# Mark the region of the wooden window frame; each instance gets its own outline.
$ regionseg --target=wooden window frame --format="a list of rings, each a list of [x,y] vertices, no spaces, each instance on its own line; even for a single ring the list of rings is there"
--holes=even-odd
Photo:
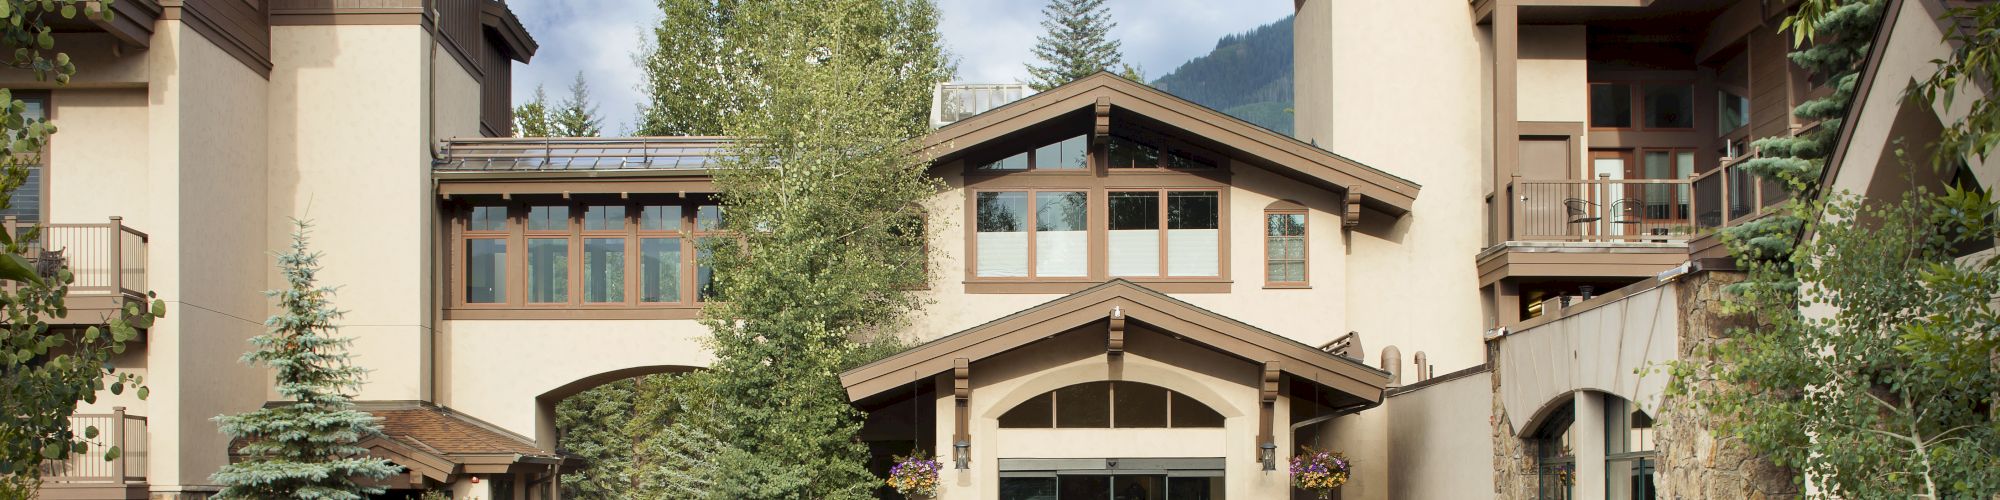
[[[699,231],[696,220],[699,205],[718,205],[712,196],[701,194],[646,196],[594,194],[570,196],[559,201],[551,197],[523,196],[501,200],[486,199],[448,204],[449,240],[445,253],[449,281],[444,319],[695,319],[706,302],[700,300],[696,272],[699,268],[696,242],[705,237],[729,236],[725,227]],[[584,239],[623,238],[626,281],[621,302],[585,302],[586,289],[582,288]],[[527,302],[527,240],[561,238],[570,246],[570,257],[564,266],[570,282],[563,302]],[[469,303],[463,285],[468,282],[467,241],[491,238],[507,242],[505,293],[500,303]],[[671,302],[643,302],[642,248],[643,239],[678,237],[680,248],[679,298]],[[625,210],[622,230],[585,230],[583,218],[588,206],[622,206]],[[569,211],[564,230],[529,230],[527,222],[529,206],[566,206]],[[644,206],[680,206],[680,218],[672,230],[641,230],[641,219]],[[508,216],[504,231],[471,231],[469,218],[474,207],[504,207]]]
[[[1206,189],[1202,188],[1107,188],[1103,197],[1107,224],[1105,229],[1107,237],[1103,250],[1093,249],[1093,251],[1105,254],[1108,260],[1109,247],[1108,242],[1109,195],[1116,193],[1156,193],[1158,197],[1157,218],[1159,235],[1158,274],[1153,276],[1110,276],[1107,264],[1106,277],[1134,280],[1187,281],[1220,279],[1226,274],[1224,270],[1227,266],[1226,254],[1219,248],[1227,244],[1221,239],[1227,234],[1221,229],[1226,220],[1222,207],[1225,202],[1224,192],[1227,188]],[[1168,238],[1170,212],[1169,207],[1169,195],[1175,192],[1215,192],[1217,201],[1218,265],[1216,276],[1170,276],[1169,265],[1170,260]]]
[[[1695,79],[1671,78],[1657,79],[1592,79],[1586,85],[1586,114],[1584,122],[1589,131],[1628,131],[1685,132],[1699,129],[1697,97],[1702,88]],[[1689,100],[1690,127],[1650,127],[1645,125],[1647,109],[1645,95],[1647,85],[1685,85],[1690,89]],[[1590,119],[1595,104],[1594,93],[1588,89],[1601,84],[1620,84],[1628,86],[1628,105],[1631,112],[1631,120],[1626,127],[1598,127]]]
[[[1265,278],[1264,289],[1310,289],[1311,231],[1310,211],[1303,206],[1294,202],[1281,200],[1266,208],[1260,220],[1263,224],[1260,233],[1264,251],[1262,258]],[[1275,215],[1299,215],[1302,220],[1300,237],[1303,244],[1301,258],[1302,272],[1300,281],[1274,281],[1270,275],[1270,246],[1272,237],[1269,233],[1270,218]]]

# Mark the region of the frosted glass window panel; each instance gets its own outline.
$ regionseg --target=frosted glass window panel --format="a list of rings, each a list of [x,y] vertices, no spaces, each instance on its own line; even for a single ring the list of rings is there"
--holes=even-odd
[[[682,262],[682,246],[680,238],[642,238],[641,243],[641,270],[644,276],[642,284],[641,302],[678,302],[682,299],[680,291]]]
[[[983,192],[976,195],[975,215],[977,264],[976,275],[982,277],[1028,277],[1027,244],[1027,192]]]
[[[1214,229],[1167,230],[1168,275],[1179,277],[1211,277],[1219,275],[1219,231]]]
[[[1171,192],[1167,194],[1167,276],[1192,277],[1219,276],[1219,194],[1211,191]]]
[[[1088,253],[1088,197],[1086,192],[1036,192],[1036,264],[1035,275],[1045,277],[1081,277],[1087,275]]]
[[[1109,271],[1112,276],[1158,276],[1160,263],[1159,249],[1160,243],[1160,231],[1153,229],[1145,230],[1112,230],[1108,234]]]
[[[625,238],[585,238],[584,242],[583,269],[584,302],[605,302],[616,303],[625,301]]]
[[[1027,233],[1023,232],[1000,233],[996,232],[982,232],[977,234],[978,260],[976,272],[979,277],[1028,277],[1027,260]]]

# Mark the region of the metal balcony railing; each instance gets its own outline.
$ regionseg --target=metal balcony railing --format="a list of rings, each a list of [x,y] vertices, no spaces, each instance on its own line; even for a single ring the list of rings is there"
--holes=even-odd
[[[94,296],[143,298],[148,290],[147,263],[148,235],[123,224],[122,217],[113,216],[103,223],[65,224],[41,224],[39,239],[27,243],[27,257],[38,262],[59,256],[72,273],[74,279],[69,288],[69,296]],[[21,234],[27,227],[12,217],[6,217],[0,224],[10,234]]]
[[[1683,179],[1619,179],[1601,178],[1594,180],[1523,180],[1517,182],[1514,234],[1518,240],[1600,242],[1658,242],[1685,241],[1695,233],[1692,214],[1698,207],[1690,193],[1690,181]]]
[[[126,414],[125,407],[114,407],[110,414],[73,414],[71,424],[77,436],[84,436],[85,429],[93,426],[99,431],[96,438],[84,439],[89,443],[84,452],[72,454],[64,460],[46,460],[40,465],[42,481],[46,485],[94,483],[121,484],[146,481],[147,453],[147,417]],[[111,446],[120,447],[120,456],[111,460],[104,459]]]

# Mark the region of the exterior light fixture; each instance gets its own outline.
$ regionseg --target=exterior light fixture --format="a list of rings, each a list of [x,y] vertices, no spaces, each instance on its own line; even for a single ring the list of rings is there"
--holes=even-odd
[[[1277,458],[1275,443],[1267,442],[1260,445],[1261,453],[1261,460],[1263,463],[1263,470],[1268,471],[1275,471]]]
[[[970,446],[968,441],[960,440],[954,443],[953,450],[953,455],[956,469],[969,469],[971,458],[969,450]]]

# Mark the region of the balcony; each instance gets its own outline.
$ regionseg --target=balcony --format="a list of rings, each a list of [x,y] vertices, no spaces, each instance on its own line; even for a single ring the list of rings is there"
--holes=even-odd
[[[73,454],[65,460],[45,460],[41,465],[42,484],[37,498],[45,500],[74,499],[147,499],[147,417],[126,414],[124,407],[115,407],[109,414],[76,414],[71,417],[71,425],[77,435],[81,437],[88,426],[98,429],[98,437],[89,441],[86,452]],[[121,455],[111,460],[103,459],[112,446],[120,447]]]
[[[48,320],[53,324],[99,324],[129,301],[145,302],[147,290],[147,235],[123,224],[121,217],[114,216],[102,223],[40,225],[40,240],[29,243],[27,254],[36,263],[59,257],[74,276],[65,300],[70,312],[68,317]],[[26,226],[9,216],[0,223],[9,234],[19,234]]]
[[[1596,180],[1517,180],[1515,203],[1514,239],[1532,241],[1611,242],[1640,242],[1667,243],[1688,240],[1696,231],[1693,215],[1701,208],[1690,195],[1691,179],[1619,179],[1601,178]]]

